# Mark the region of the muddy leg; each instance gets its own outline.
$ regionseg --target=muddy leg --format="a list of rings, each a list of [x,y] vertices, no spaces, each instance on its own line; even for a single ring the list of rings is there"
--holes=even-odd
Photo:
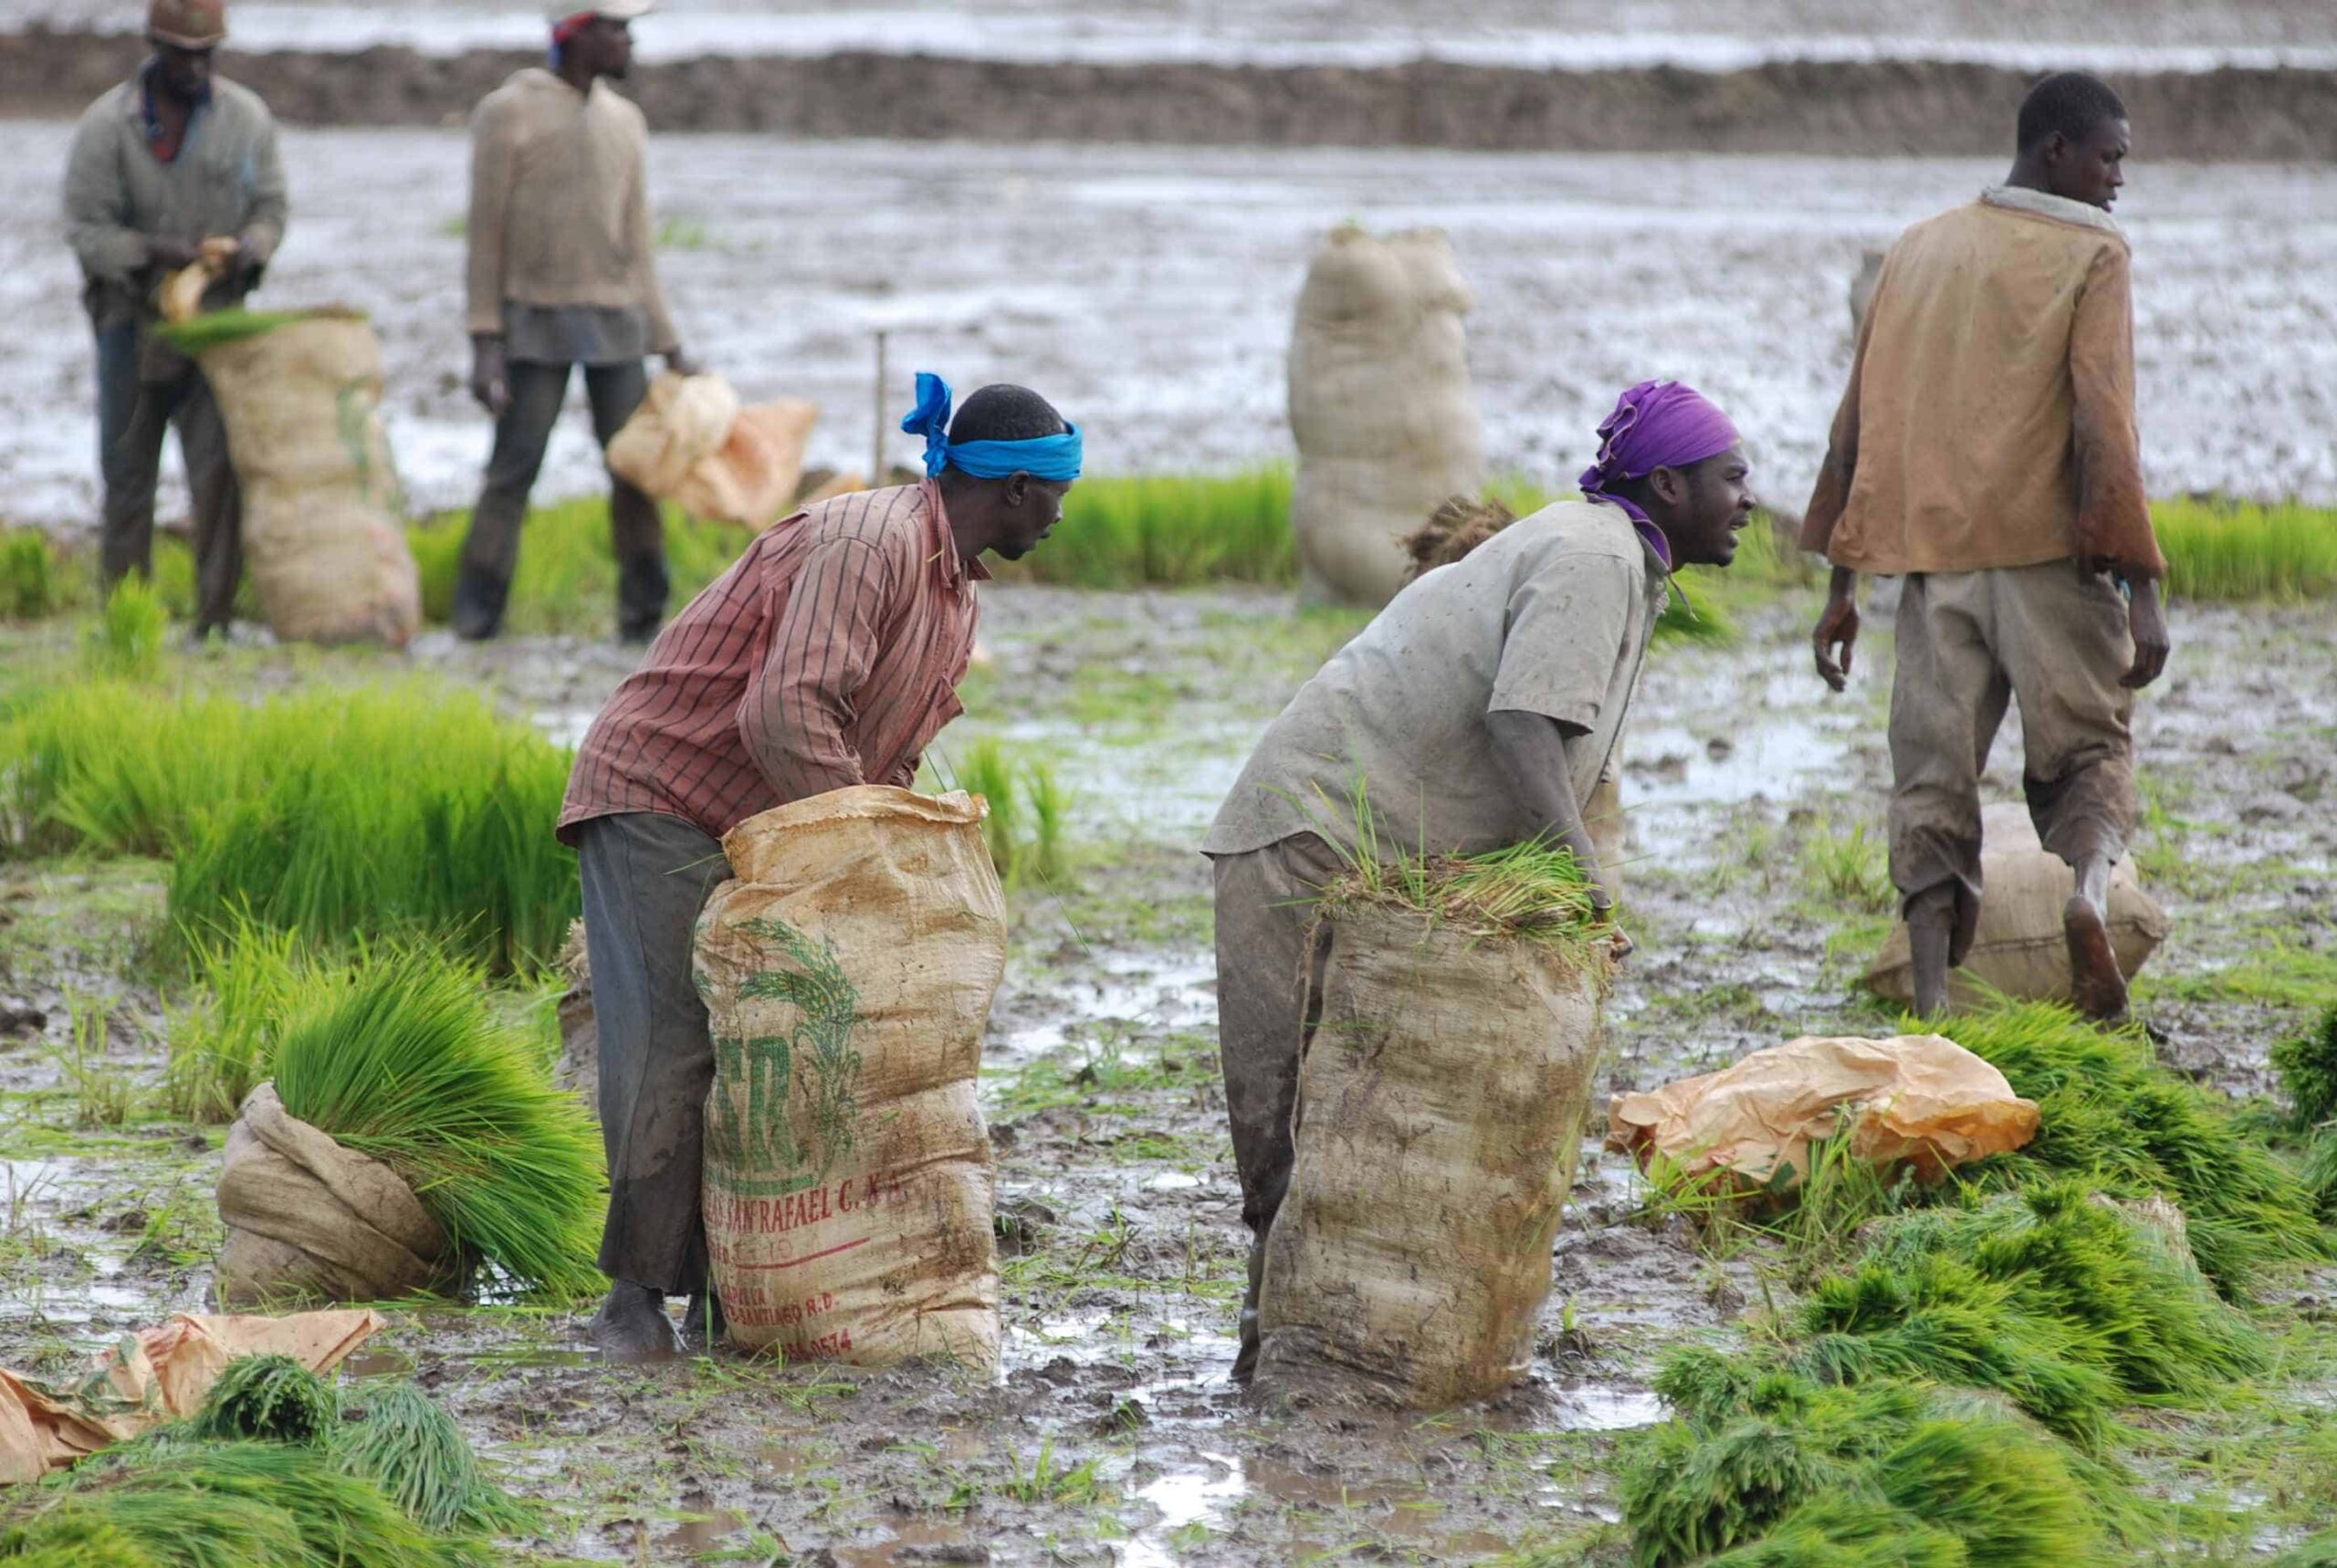
[[[1913,970],[1913,1010],[1925,1019],[1943,1016],[1948,1011],[1948,988],[1954,921],[1954,889],[1941,885],[1907,902],[1905,917],[1909,932]]]
[[[1287,1187],[1293,1154],[1291,1125],[1304,1036],[1316,1007],[1323,954],[1307,899],[1337,866],[1335,854],[1320,839],[1305,833],[1260,850],[1214,860],[1221,1054],[1235,1158],[1243,1191],[1243,1219],[1253,1232],[1234,1378],[1246,1382],[1257,1358],[1266,1239]]]
[[[472,641],[492,638],[499,632],[519,550],[521,529],[530,492],[564,396],[570,367],[516,361],[508,368],[510,402],[498,423],[484,484],[461,552],[451,618],[456,634]]]

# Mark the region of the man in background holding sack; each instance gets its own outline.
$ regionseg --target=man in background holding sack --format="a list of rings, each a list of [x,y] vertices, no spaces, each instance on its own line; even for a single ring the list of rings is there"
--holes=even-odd
[[[1082,437],[1036,392],[1005,384],[978,390],[951,421],[948,383],[920,373],[917,405],[902,428],[927,438],[924,483],[838,497],[775,524],[665,629],[595,720],[579,751],[558,831],[579,852],[587,949],[598,1027],[600,1109],[610,1168],[611,1201],[599,1262],[613,1284],[592,1327],[595,1341],[613,1359],[662,1355],[675,1347],[663,1298],[689,1292],[692,1332],[707,1332],[718,1309],[707,1296],[707,1250],[701,1203],[704,1110],[715,1067],[707,1008],[692,978],[693,928],[708,894],[731,875],[720,839],[744,820],[782,804],[861,783],[911,785],[925,745],[961,709],[953,693],[972,656],[984,550],[1020,559],[1053,529],[1081,463]]]
[[[1728,565],[1755,504],[1737,432],[1720,410],[1682,384],[1650,382],[1630,389],[1600,428],[1598,459],[1580,480],[1586,501],[1556,505],[1508,526],[1459,560],[1420,576],[1296,694],[1255,749],[1201,846],[1213,863],[1221,1051],[1235,1156],[1253,1243],[1234,1377],[1246,1382],[1258,1359],[1258,1309],[1266,1238],[1287,1189],[1293,1159],[1292,1119],[1304,1039],[1318,1013],[1328,934],[1316,922],[1312,902],[1356,852],[1357,791],[1381,849],[1409,855],[1478,853],[1535,840],[1566,845],[1594,877],[1605,876],[1581,810],[1614,749],[1675,564]]]
[[[2110,216],[2131,139],[2125,108],[2108,86],[2085,73],[2060,73],[2038,85],[2018,113],[2017,158],[2006,183],[1902,235],[1882,264],[1799,543],[1833,561],[1832,586],[1814,635],[1817,671],[1832,689],[1844,689],[1859,623],[1853,595],[1858,572],[1903,575],[1889,732],[1895,782],[1889,810],[1891,869],[1910,934],[1915,1009],[1928,1016],[1946,1009],[1949,973],[1971,946],[1982,898],[1980,775],[2010,697],[2019,699],[2025,751],[2025,793],[2042,843],[2075,871],[2062,921],[2076,1004],[2099,1019],[2124,1015],[2127,988],[2111,942],[2107,895],[2136,816],[2131,729],[2133,692],[2157,678],[2170,653],[2157,588],[2165,570],[2144,501],[2135,422],[2131,286],[2128,244]]]
[[[242,568],[239,492],[217,403],[194,362],[153,338],[155,288],[172,273],[206,259],[217,268],[202,305],[214,309],[239,304],[255,286],[282,239],[288,193],[271,115],[257,95],[214,75],[214,55],[226,36],[223,0],[151,0],[146,34],[154,52],[128,82],[109,91],[85,110],[73,137],[62,197],[68,238],[86,279],[84,298],[95,330],[100,462],[104,491],[100,563],[107,590],[131,572],[151,578],[153,511],[164,435],[176,427],[191,487],[197,637],[227,627]]]
[[[645,122],[639,110],[608,85],[630,71],[630,20],[650,11],[655,0],[613,0],[571,12],[564,0],[553,8],[550,68],[524,68],[483,100],[473,116],[471,189],[467,227],[467,325],[473,345],[472,393],[497,420],[494,445],[460,560],[451,623],[463,638],[487,640],[500,631],[528,503],[573,368],[582,365],[597,441],[605,448],[645,395],[645,355],[658,352],[678,374],[696,369],[681,346],[657,277],[645,176]],[[610,513],[618,573],[618,632],[623,640],[646,642],[661,623],[669,589],[658,509],[639,488],[613,477]]]

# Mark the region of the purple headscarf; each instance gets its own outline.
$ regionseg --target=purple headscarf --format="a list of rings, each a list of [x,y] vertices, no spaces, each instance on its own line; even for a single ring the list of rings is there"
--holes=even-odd
[[[1719,408],[1692,389],[1676,382],[1648,381],[1626,390],[1597,432],[1601,441],[1596,462],[1580,476],[1577,484],[1587,500],[1611,502],[1631,517],[1636,529],[1668,570],[1672,564],[1669,541],[1640,507],[1609,489],[1615,482],[1641,477],[1661,466],[1680,468],[1724,452],[1739,444],[1735,426]]]

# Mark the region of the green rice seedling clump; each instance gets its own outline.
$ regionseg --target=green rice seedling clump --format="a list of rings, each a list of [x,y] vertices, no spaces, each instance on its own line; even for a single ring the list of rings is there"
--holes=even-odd
[[[69,594],[69,580],[64,558],[46,533],[34,528],[0,530],[0,619],[28,620],[49,616],[64,607]]]
[[[2220,500],[2180,499],[2153,503],[2153,522],[2168,565],[2167,590],[2175,598],[2200,600],[2297,601],[2337,593],[2337,510],[2294,504],[2261,505]]]
[[[173,1113],[193,1122],[218,1124],[233,1121],[250,1091],[267,1077],[272,1065],[274,1030],[293,996],[302,969],[298,934],[239,921],[225,934],[185,933],[197,999],[171,1014],[163,1091],[164,1103]]]
[[[97,621],[85,636],[84,656],[90,673],[97,677],[138,681],[149,681],[160,673],[162,648],[168,631],[169,612],[152,586],[133,575],[118,583],[107,596]]]
[[[2289,1130],[2306,1135],[2337,1117],[2337,1005],[2332,1005],[2304,1034],[2275,1044],[2269,1052],[2271,1064],[2278,1073],[2290,1106]]]
[[[437,1532],[515,1533],[533,1527],[535,1511],[511,1499],[483,1476],[468,1442],[447,1412],[411,1381],[397,1380],[365,1385],[353,1392],[351,1417],[337,1429],[331,1448],[341,1469],[373,1482],[416,1522]]]
[[[581,1296],[599,1283],[593,1260],[603,1212],[601,1138],[583,1109],[545,1074],[525,1029],[495,1018],[477,965],[425,943],[407,942],[371,953],[345,970],[317,970],[277,1040],[274,1082],[287,1112],[397,1170],[458,1248],[487,1259],[521,1285],[561,1299]]]
[[[1003,577],[1087,588],[1189,586],[1221,580],[1286,586],[1298,580],[1297,562],[1289,516],[1294,476],[1287,466],[1268,465],[1224,476],[1098,476],[1081,480],[1065,497],[1063,517],[1047,541],[1022,560],[1003,568]]]
[[[1618,1483],[1637,1568],[1665,1568],[1691,1563],[1884,1564],[2087,1563],[2098,1560],[2101,1543],[2086,1479],[2070,1467],[2057,1445],[1998,1414],[1942,1407],[1934,1394],[1904,1382],[1880,1381],[1855,1387],[1832,1386],[1701,1349],[1675,1354],[1656,1380],[1677,1416],[1637,1441],[1625,1457]]]
[[[206,1442],[167,1437],[109,1450],[58,1479],[21,1494],[0,1532],[0,1560],[55,1561],[51,1549],[78,1550],[92,1540],[117,1549],[124,1542],[163,1568],[472,1568],[489,1560],[475,1538],[435,1535],[408,1518],[371,1482],[341,1472],[322,1448],[272,1442]]]
[[[953,769],[941,770],[950,785],[983,797],[989,809],[983,821],[984,840],[1001,880],[1013,886],[1032,876],[1046,885],[1061,883],[1069,870],[1065,826],[1070,800],[1051,765],[1039,759],[1015,759],[997,739],[984,737],[967,748]]]
[[[323,1379],[287,1354],[246,1355],[228,1362],[194,1420],[194,1433],[202,1437],[228,1440],[258,1439],[306,1444],[320,1442],[332,1432],[339,1419],[339,1405],[332,1389]]]
[[[339,308],[282,311],[256,311],[236,307],[200,314],[183,321],[156,325],[155,334],[189,357],[198,357],[205,349],[267,334],[286,325],[320,317],[364,319],[361,313]]]
[[[2014,1187],[2066,1176],[2115,1197],[2165,1197],[2185,1211],[2191,1250],[2201,1269],[2226,1297],[2240,1297],[2267,1269],[2321,1259],[2329,1246],[2311,1194],[2298,1173],[2240,1127],[2224,1101],[2160,1067],[2140,1027],[2106,1029],[2089,1023],[2063,1003],[2005,1002],[1943,1022],[1906,1019],[1902,1029],[1940,1031],[2000,1069],[2016,1093],[2039,1103],[2041,1130],[2028,1148],[1965,1167],[1964,1178],[1987,1186]]]
[[[524,527],[525,543],[513,578],[505,619],[506,629],[520,633],[603,635],[613,631],[617,577],[606,496],[566,499],[529,509]],[[671,505],[662,507],[667,570],[676,604],[686,603],[732,565],[756,536],[739,525],[694,519]],[[467,512],[444,515],[408,528],[408,543],[417,565],[424,619],[443,625],[451,614],[460,554],[470,519]]]

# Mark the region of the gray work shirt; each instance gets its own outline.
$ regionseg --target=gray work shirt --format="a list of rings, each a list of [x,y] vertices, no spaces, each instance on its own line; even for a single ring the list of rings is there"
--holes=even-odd
[[[1524,819],[1499,768],[1486,718],[1493,711],[1530,711],[1583,730],[1565,745],[1577,799],[1587,800],[1613,752],[1670,580],[1619,507],[1567,501],[1514,523],[1460,561],[1430,571],[1403,589],[1378,616],[1300,689],[1259,743],[1201,846],[1210,856],[1247,852],[1308,831],[1351,845],[1357,780],[1361,780],[1381,848],[1469,855],[1528,839],[1539,825]]]

